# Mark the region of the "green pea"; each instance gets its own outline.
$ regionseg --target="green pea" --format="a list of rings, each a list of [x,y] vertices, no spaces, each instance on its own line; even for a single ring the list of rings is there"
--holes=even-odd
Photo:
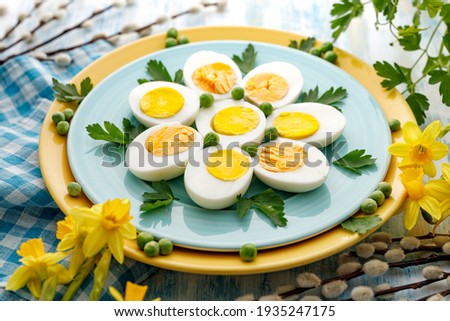
[[[333,44],[330,42],[326,42],[322,44],[319,49],[322,53],[327,53],[325,52],[332,51],[334,49]]]
[[[67,121],[71,120],[74,115],[74,111],[72,109],[68,108],[64,110],[63,113],[65,117],[66,122]]]
[[[177,39],[178,35],[178,31],[177,29],[172,27],[173,28],[169,28],[166,34],[167,39],[168,38],[172,38]]]
[[[213,132],[210,132],[205,135],[203,145],[204,148],[212,146],[216,146],[219,142],[219,138],[218,134],[217,134]]]
[[[266,117],[267,117],[273,112],[273,108],[272,104],[271,104],[267,102],[264,102],[260,104],[259,107]]]
[[[212,94],[208,93],[203,93],[205,94],[200,95],[200,106],[206,108],[207,108],[211,107],[214,102],[214,98]]]
[[[321,49],[317,48],[311,48],[309,51],[310,54],[315,55],[313,56],[321,57],[322,52]]]
[[[189,43],[189,38],[186,36],[180,36],[178,39],[178,44],[180,45]]]
[[[265,143],[276,139],[278,138],[278,130],[274,127],[270,127],[272,128],[268,128],[265,130],[263,142]]]
[[[333,63],[337,60],[338,56],[337,56],[336,52],[332,51],[329,51],[325,52],[325,53],[323,58],[327,61]]]
[[[59,122],[67,120],[66,119],[64,113],[60,112],[56,112],[50,117],[52,117],[52,121],[57,125]]]
[[[57,125],[57,130],[58,134],[63,135],[67,135],[70,126],[68,122],[66,121],[59,121]]]
[[[70,182],[67,186],[67,190],[70,196],[75,197],[76,197],[80,195],[82,189],[80,185],[76,182]]]
[[[168,48],[172,47],[177,46],[178,43],[176,39],[174,38],[167,38],[165,42],[165,47]]]
[[[168,239],[161,239],[158,241],[160,252],[159,250],[160,255],[169,255],[173,250],[173,243]]]
[[[249,142],[242,145],[241,149],[245,151],[252,157],[256,155],[258,150],[259,144],[254,142]]]
[[[256,258],[257,254],[257,250],[254,244],[250,243],[244,244],[241,248],[239,253],[242,260],[249,262],[254,260]]]
[[[160,250],[159,247],[158,243],[155,241],[151,241],[147,243],[146,243],[144,247],[144,252],[147,256],[152,257],[154,257],[158,255]]]
[[[232,89],[231,94],[233,99],[236,100],[240,100],[244,98],[245,92],[243,88],[241,87],[236,87]]]
[[[381,206],[384,202],[385,200],[385,196],[383,192],[378,190],[375,191],[368,197],[376,201],[377,205],[377,206]]]
[[[386,199],[387,198],[391,195],[392,191],[392,187],[390,183],[388,182],[380,182],[377,188],[377,190],[382,191],[384,195]]]
[[[389,121],[389,126],[391,131],[394,132],[398,131],[401,127],[401,124],[399,120],[397,119],[393,119]]]
[[[140,232],[137,236],[137,245],[140,250],[143,250],[146,244],[149,242],[154,240],[154,235],[148,232]]]
[[[362,212],[366,214],[370,214],[374,213],[377,209],[378,207],[376,201],[370,198],[367,198],[362,202],[361,207]]]

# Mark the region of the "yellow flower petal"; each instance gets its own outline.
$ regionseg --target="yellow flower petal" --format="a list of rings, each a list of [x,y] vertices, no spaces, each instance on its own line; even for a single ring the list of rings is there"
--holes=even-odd
[[[46,265],[52,265],[57,263],[66,257],[69,253],[67,252],[57,252],[55,253],[48,253],[43,256],[42,255],[41,262],[48,264]]]
[[[434,180],[430,181],[425,185],[425,189],[429,195],[437,199],[437,200],[442,202],[444,200],[450,198],[450,185],[448,182],[438,179],[440,180]]]
[[[74,223],[73,219],[69,216],[66,216],[65,219],[57,222],[57,227],[56,238],[60,240],[61,240],[67,235],[73,231]]]
[[[31,239],[21,244],[20,248],[17,252],[17,254],[23,257],[27,256],[31,256],[35,258],[42,257],[45,253],[45,251],[43,242],[41,238],[34,238],[36,239]]]
[[[127,239],[135,239],[136,237],[136,229],[132,223],[126,223],[119,228],[119,230],[123,237]]]
[[[118,290],[111,286],[108,289],[111,296],[117,301],[124,301],[124,299],[123,297]]]
[[[85,257],[82,248],[82,244],[76,244],[74,248],[73,254],[70,261],[69,267],[70,275],[75,276],[79,270],[80,266],[83,264]]]
[[[419,213],[420,207],[417,201],[408,200],[405,207],[405,210],[404,225],[406,229],[411,230],[415,225],[417,221]]]
[[[111,232],[110,235],[108,243],[109,250],[110,250],[116,260],[121,264],[123,263],[124,258],[124,254],[123,250],[124,246],[124,242],[123,238],[119,232],[115,231],[116,232]]]
[[[95,226],[101,219],[100,213],[92,209],[94,208],[79,207],[77,208],[73,208],[68,211],[68,215],[72,217],[75,221],[79,222],[83,225],[88,226]]]
[[[404,158],[409,156],[411,150],[411,146],[407,144],[399,142],[400,143],[395,143],[390,145],[388,148],[388,152],[393,155],[396,156]]]
[[[412,145],[416,145],[421,142],[422,137],[422,133],[418,125],[412,122],[408,122],[404,124],[403,129],[403,136],[406,143]]]
[[[441,211],[439,202],[434,198],[430,196],[427,195],[422,198],[418,201],[419,206],[429,213],[432,217],[436,219],[440,219],[441,215]]]
[[[65,251],[73,248],[75,245],[77,239],[77,235],[73,234],[75,233],[72,233],[65,235],[58,244],[57,249],[59,251]]]
[[[438,160],[448,155],[448,146],[441,142],[435,141],[430,144],[430,148],[432,155],[432,159],[434,160]]]
[[[441,212],[443,216],[448,217],[450,214],[450,199],[445,199],[447,200],[442,201],[440,205],[441,209]]]
[[[149,286],[144,286],[133,283],[129,281],[128,280],[126,284],[125,295],[125,301],[143,301],[145,297],[148,287]]]
[[[101,226],[98,226],[91,230],[85,239],[83,245],[83,251],[86,257],[91,257],[95,255],[105,246],[108,241],[108,235],[109,233],[104,230]]]
[[[436,168],[433,162],[427,162],[422,165],[424,173],[428,176],[431,177],[435,177],[436,175]]]
[[[439,121],[434,121],[426,127],[423,133],[422,139],[422,143],[426,145],[430,145],[432,142],[436,140],[440,132],[441,128],[441,122]]]
[[[8,281],[6,286],[6,290],[15,291],[25,286],[30,278],[35,277],[36,277],[34,271],[30,268],[26,266],[19,266],[21,267],[17,268]]]
[[[39,279],[35,278],[32,279],[31,279],[27,282],[27,286],[30,292],[35,298],[39,298],[41,293],[42,287],[41,281]]]
[[[450,183],[450,164],[443,163],[441,169],[442,167],[442,174],[446,182]]]
[[[72,281],[72,276],[69,271],[63,265],[59,264],[54,264],[56,265],[49,266],[47,270],[48,276],[57,276],[58,278],[58,284],[66,284]]]

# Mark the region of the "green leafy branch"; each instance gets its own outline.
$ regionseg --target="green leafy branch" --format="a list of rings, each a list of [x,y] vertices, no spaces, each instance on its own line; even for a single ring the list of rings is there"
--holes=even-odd
[[[366,5],[373,5],[376,17],[375,25],[377,29],[384,26],[388,27],[395,40],[405,51],[420,52],[417,58],[411,66],[404,66],[395,62],[377,61],[374,65],[377,74],[385,79],[380,84],[388,90],[404,85],[403,93],[418,123],[424,124],[430,104],[428,98],[424,95],[418,92],[418,84],[427,78],[429,85],[437,85],[444,105],[450,106],[450,72],[449,68],[450,60],[450,35],[449,31],[450,21],[450,4],[440,0],[413,0],[412,4],[416,8],[409,25],[398,26],[394,21],[399,3],[399,0],[377,0],[367,1],[363,3],[359,0],[343,0],[334,4],[330,14],[335,18],[331,22],[334,41],[348,28],[353,19],[362,15]],[[422,40],[424,31],[430,26],[424,26],[420,17],[426,12],[432,20],[433,25],[429,40],[424,44]],[[438,53],[434,55],[430,51],[431,45],[435,43],[439,45]],[[424,66],[417,77],[413,77],[418,67],[420,62],[424,62]],[[440,30],[443,30],[443,37],[438,37]]]

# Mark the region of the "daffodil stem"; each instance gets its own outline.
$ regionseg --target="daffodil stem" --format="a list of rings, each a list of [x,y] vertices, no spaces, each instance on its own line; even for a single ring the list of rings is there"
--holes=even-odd
[[[103,253],[101,258],[94,272],[94,283],[93,287],[91,291],[89,301],[98,301],[102,292],[104,285],[109,269],[112,255],[110,250],[105,250]]]
[[[44,281],[39,299],[41,301],[53,301],[54,298],[56,293],[57,281],[58,281],[57,276],[52,276],[50,277]]]
[[[67,301],[71,300],[81,286],[84,281],[92,270],[95,264],[97,257],[95,256],[87,259],[81,266],[76,276],[75,276],[73,280],[68,287],[63,297],[62,296],[62,301]]]

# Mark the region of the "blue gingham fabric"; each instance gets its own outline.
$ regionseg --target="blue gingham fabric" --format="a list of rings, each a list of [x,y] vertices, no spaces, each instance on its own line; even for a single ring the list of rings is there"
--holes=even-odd
[[[47,252],[56,250],[57,241],[55,237],[56,222],[65,217],[53,201],[45,186],[39,167],[38,154],[38,142],[41,125],[53,99],[52,76],[66,83],[77,73],[91,62],[113,48],[105,41],[99,41],[95,43],[70,52],[73,62],[67,67],[59,67],[51,61],[41,62],[29,56],[20,56],[0,65],[0,285],[0,301],[9,300],[32,299],[27,289],[14,293],[4,290],[4,286],[10,276],[20,264],[16,251],[21,243],[33,238],[42,238]],[[112,285],[122,292],[126,281],[141,283],[151,275],[154,269],[146,265],[128,259],[121,265],[113,263],[104,288]],[[76,299],[83,300],[88,299],[92,282],[87,281],[84,288],[80,289]],[[111,299],[108,293],[104,292],[101,299]]]

